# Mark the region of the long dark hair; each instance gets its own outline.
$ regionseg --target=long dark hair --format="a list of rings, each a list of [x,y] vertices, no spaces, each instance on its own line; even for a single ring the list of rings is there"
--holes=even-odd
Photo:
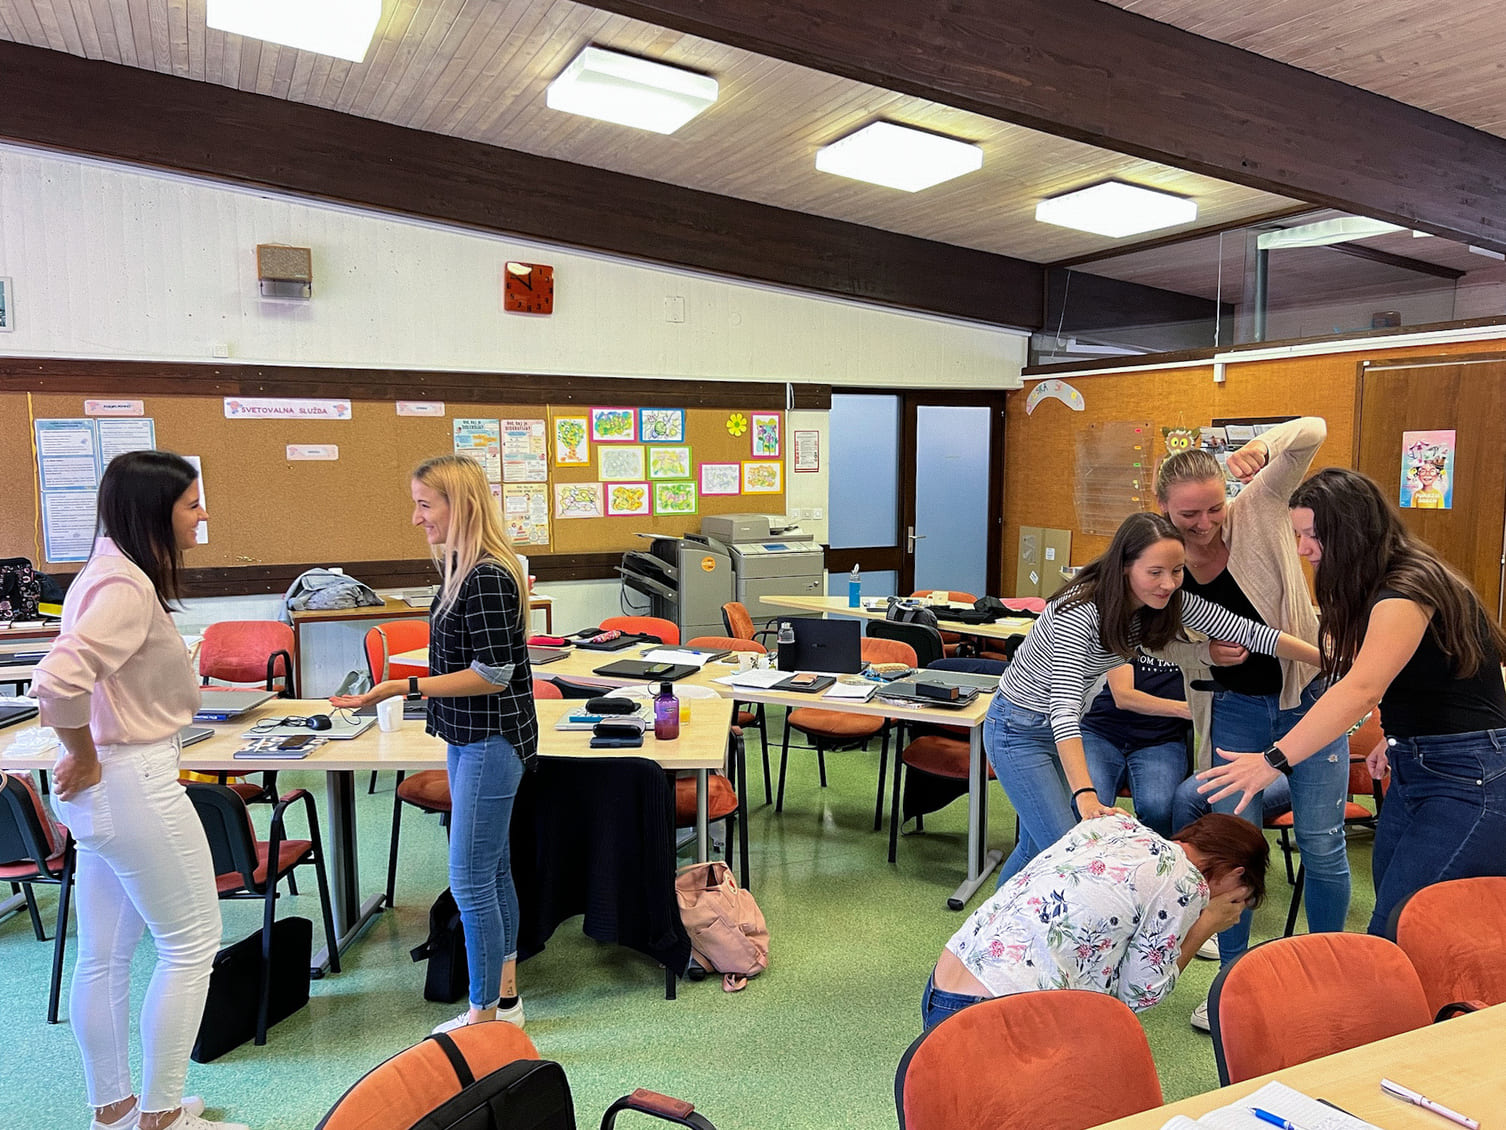
[[[1153,650],[1164,646],[1181,634],[1181,588],[1174,591],[1164,610],[1143,607],[1131,611],[1129,583],[1125,572],[1147,548],[1165,539],[1185,544],[1184,536],[1168,518],[1158,513],[1138,512],[1123,520],[1105,553],[1080,569],[1075,578],[1051,600],[1065,610],[1091,603],[1098,609],[1100,641],[1105,650],[1130,661],[1136,644]],[[1132,645],[1131,628],[1138,621],[1139,631]]]
[[[180,456],[170,452],[153,450],[124,453],[112,458],[100,483],[97,508],[99,532],[112,540],[120,551],[149,577],[163,609],[172,611],[171,602],[180,598],[182,555],[176,540],[172,518],[177,501],[198,477],[193,465]]]
[[[1374,595],[1384,586],[1436,611],[1427,631],[1450,661],[1456,678],[1471,678],[1493,656],[1506,655],[1506,636],[1487,614],[1470,584],[1406,528],[1395,508],[1375,481],[1353,470],[1328,468],[1307,479],[1290,495],[1289,506],[1313,511],[1313,532],[1323,551],[1315,575],[1315,590],[1321,614],[1320,631],[1324,676],[1337,677],[1348,671],[1361,648]]]

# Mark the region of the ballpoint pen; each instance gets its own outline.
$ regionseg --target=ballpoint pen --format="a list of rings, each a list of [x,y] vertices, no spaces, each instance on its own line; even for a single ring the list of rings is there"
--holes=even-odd
[[[1479,1130],[1479,1121],[1452,1110],[1404,1086],[1383,1078],[1380,1085],[1384,1092],[1439,1115],[1470,1130]]]
[[[1281,1128],[1285,1130],[1300,1130],[1291,1121],[1281,1116],[1257,1107],[1250,1107],[1250,1111],[1260,1120]]]

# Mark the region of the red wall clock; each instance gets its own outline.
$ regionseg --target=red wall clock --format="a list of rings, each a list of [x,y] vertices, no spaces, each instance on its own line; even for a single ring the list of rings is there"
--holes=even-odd
[[[503,291],[504,311],[548,315],[552,313],[554,300],[554,268],[549,265],[514,262],[507,262],[504,268]]]

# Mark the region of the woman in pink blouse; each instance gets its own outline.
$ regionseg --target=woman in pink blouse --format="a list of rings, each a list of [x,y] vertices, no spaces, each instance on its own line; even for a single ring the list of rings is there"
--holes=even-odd
[[[202,1101],[182,1097],[189,1056],[200,1023],[221,928],[213,865],[205,833],[178,778],[178,731],[190,721],[201,700],[188,655],[168,610],[179,592],[183,551],[195,544],[197,523],[206,518],[193,465],[171,452],[145,451],[119,455],[108,466],[98,492],[99,536],[91,558],[68,590],[60,636],[35,671],[34,686],[42,723],[55,729],[64,748],[53,774],[56,813],[77,840],[78,955],[69,1001],[69,1018],[80,1046],[94,1130],[247,1130],[243,1125],[204,1121]],[[145,930],[152,933],[158,961],[142,1007],[143,1087],[138,1101],[130,1070],[129,1005],[131,958]]]

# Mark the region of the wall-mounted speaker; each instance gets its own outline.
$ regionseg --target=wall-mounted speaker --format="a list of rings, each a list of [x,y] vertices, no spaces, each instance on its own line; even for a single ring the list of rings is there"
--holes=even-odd
[[[256,248],[257,271],[261,296],[265,298],[298,299],[310,299],[312,292],[312,257],[310,248],[260,243]]]

